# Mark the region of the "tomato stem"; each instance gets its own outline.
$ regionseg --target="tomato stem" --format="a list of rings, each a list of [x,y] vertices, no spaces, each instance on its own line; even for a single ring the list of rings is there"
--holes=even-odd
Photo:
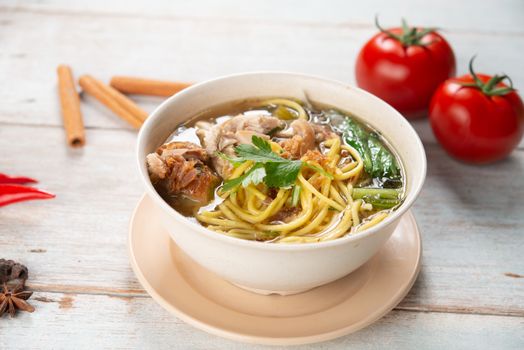
[[[501,75],[495,75],[492,77],[485,83],[480,79],[476,73],[473,68],[473,63],[477,55],[474,55],[471,59],[469,63],[469,71],[474,81],[473,83],[458,83],[465,87],[472,87],[480,90],[484,94],[488,96],[502,96],[514,91],[513,83],[510,77],[505,74]],[[509,87],[503,87],[495,88],[498,84],[503,82],[506,79],[509,83]]]
[[[379,25],[378,14],[375,17],[375,25],[379,31],[400,42],[404,47],[415,46],[427,46],[432,44],[436,42],[436,39],[429,42],[422,42],[422,39],[427,35],[436,31],[438,29],[433,27],[425,28],[410,27],[407,22],[403,17],[401,20],[401,24],[402,34],[400,35],[394,33],[381,27],[380,23]]]

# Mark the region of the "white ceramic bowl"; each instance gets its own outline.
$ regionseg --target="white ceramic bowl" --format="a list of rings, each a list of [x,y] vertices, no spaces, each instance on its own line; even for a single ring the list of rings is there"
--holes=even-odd
[[[423,146],[417,134],[403,116],[382,100],[358,88],[339,82],[307,75],[276,72],[262,72],[233,75],[211,80],[192,86],[166,100],[151,114],[141,129],[138,139],[138,162],[140,174],[147,193],[162,212],[162,223],[178,246],[197,262],[225,279],[244,288],[263,293],[289,294],[307,290],[338,279],[350,273],[370,259],[389,238],[402,216],[411,206],[421,190],[426,175],[426,159]],[[167,204],[159,195],[151,184],[146,167],[145,157],[163,143],[178,125],[202,111],[223,103],[247,98],[282,97],[292,97],[304,99],[305,93],[310,100],[333,106],[353,114],[381,132],[397,152],[405,168],[407,185],[405,200],[399,208],[378,225],[360,233],[325,242],[304,244],[271,244],[237,239],[211,231],[181,215]]]

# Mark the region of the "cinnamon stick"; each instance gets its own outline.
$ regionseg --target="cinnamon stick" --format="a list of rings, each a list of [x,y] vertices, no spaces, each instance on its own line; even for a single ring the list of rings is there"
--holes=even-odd
[[[134,94],[158,96],[168,97],[190,86],[192,83],[182,82],[176,82],[156,80],[125,76],[115,76],[110,80],[110,85],[114,88],[123,93],[130,94]]]
[[[66,133],[66,139],[68,144],[72,147],[82,147],[85,143],[85,133],[82,114],[80,108],[80,99],[76,89],[71,68],[66,65],[60,65],[57,67],[58,81],[58,89],[60,98],[63,121],[64,128]]]
[[[142,123],[145,121],[148,116],[148,113],[142,109],[131,100],[120,92],[112,87],[105,84],[98,80],[94,79],[95,83],[105,92],[118,102],[121,106],[140,119]]]
[[[147,116],[147,113],[139,108],[136,104],[114,89],[106,85],[89,75],[84,75],[79,78],[79,84],[85,92],[94,97],[120,117],[138,130]]]

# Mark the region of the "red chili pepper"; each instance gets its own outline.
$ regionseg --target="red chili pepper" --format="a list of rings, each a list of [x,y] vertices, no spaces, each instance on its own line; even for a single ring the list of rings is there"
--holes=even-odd
[[[14,203],[28,200],[43,199],[47,199],[54,198],[56,195],[31,187],[29,187],[16,184],[0,184],[0,207]]]
[[[11,176],[4,174],[0,173],[0,184],[20,184],[31,183],[35,183],[38,181],[36,180],[28,177],[16,176]]]

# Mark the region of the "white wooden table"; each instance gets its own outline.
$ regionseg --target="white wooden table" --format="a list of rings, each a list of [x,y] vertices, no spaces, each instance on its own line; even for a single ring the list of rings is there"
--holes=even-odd
[[[0,172],[32,176],[41,180],[40,186],[57,194],[55,201],[22,203],[0,209],[0,257],[18,260],[30,267],[29,287],[35,292],[31,302],[36,308],[35,313],[0,319],[0,349],[89,348],[243,349],[256,347],[224,340],[195,329],[167,313],[148,296],[136,280],[128,262],[126,247],[128,219],[142,192],[135,168],[134,152],[136,133],[94,100],[84,97],[82,107],[87,127],[87,147],[77,151],[65,147],[57,94],[55,68],[60,62],[72,65],[77,76],[85,72],[107,81],[112,75],[121,74],[185,81],[198,81],[235,72],[259,70],[291,70],[353,82],[354,61],[359,48],[374,32],[373,17],[378,11],[384,25],[396,25],[402,15],[415,23],[441,27],[457,52],[459,74],[464,73],[469,58],[476,53],[478,71],[510,74],[517,88],[524,88],[524,2],[519,0],[485,1],[394,2],[385,0],[312,2],[294,1],[165,1],[147,5],[132,1],[96,1],[69,3],[65,0],[39,1],[2,1],[0,8]],[[524,348],[524,179],[524,145],[508,159],[490,166],[468,166],[450,159],[435,141],[426,119],[413,123],[426,146],[429,169],[426,185],[414,209],[424,240],[423,269],[413,289],[401,304],[381,321],[355,334],[316,346],[320,348]],[[136,100],[149,111],[160,103],[161,99],[141,98]]]

